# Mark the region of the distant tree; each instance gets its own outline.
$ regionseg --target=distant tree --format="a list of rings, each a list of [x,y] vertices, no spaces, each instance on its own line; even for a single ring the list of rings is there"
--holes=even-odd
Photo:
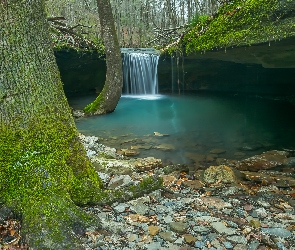
[[[49,29],[45,14],[45,0],[28,1],[24,0],[0,0],[0,58],[0,192],[0,203],[12,208],[22,216],[22,230],[31,249],[80,249],[78,239],[75,235],[77,226],[82,229],[94,222],[84,214],[75,204],[87,204],[97,198],[101,187],[101,182],[95,170],[87,158],[85,150],[78,138],[78,134],[64,92],[52,48],[52,42],[49,36]]]

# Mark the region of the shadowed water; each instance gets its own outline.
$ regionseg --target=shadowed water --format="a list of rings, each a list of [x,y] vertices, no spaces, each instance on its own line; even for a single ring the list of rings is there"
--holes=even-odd
[[[165,95],[157,95],[155,96],[122,96],[115,112],[107,115],[78,119],[76,123],[79,131],[87,135],[94,135],[103,139],[100,143],[120,149],[132,148],[140,153],[138,157],[153,156],[167,162],[193,164],[200,163],[209,165],[214,163],[217,157],[232,159],[241,159],[272,149],[295,148],[295,129],[294,106],[284,103],[253,98],[241,97],[225,97],[210,95],[173,96]],[[81,108],[92,101],[93,97],[84,97],[69,100],[71,106],[75,108]],[[154,131],[159,133],[166,136],[155,136]],[[218,149],[219,154],[212,153],[213,149]]]

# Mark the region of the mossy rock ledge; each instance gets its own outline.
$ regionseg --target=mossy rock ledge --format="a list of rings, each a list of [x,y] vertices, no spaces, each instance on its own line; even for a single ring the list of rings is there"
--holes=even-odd
[[[294,56],[295,46],[295,2],[291,0],[282,1],[280,0],[233,0],[223,5],[215,15],[201,21],[195,26],[186,32],[178,45],[170,47],[168,51],[180,51],[197,58],[209,58],[229,61],[241,63],[256,63],[268,68],[295,68],[295,62]]]

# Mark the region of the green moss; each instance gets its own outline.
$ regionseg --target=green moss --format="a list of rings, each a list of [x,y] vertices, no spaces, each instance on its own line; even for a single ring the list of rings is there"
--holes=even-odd
[[[0,194],[5,203],[12,207],[23,216],[23,233],[36,237],[29,242],[37,249],[76,249],[79,242],[71,233],[76,223],[81,223],[82,227],[99,224],[96,219],[87,215],[76,205],[110,203],[132,199],[162,187],[162,179],[149,177],[137,185],[118,190],[101,190],[102,184],[95,170],[89,163],[85,164],[85,158],[74,153],[82,149],[75,143],[76,137],[75,128],[66,127],[61,123],[54,127],[45,123],[41,130],[36,124],[29,129],[14,131],[7,128],[2,130],[0,137]],[[52,242],[43,242],[44,238],[51,239]],[[78,164],[81,168],[71,167]]]
[[[84,112],[87,114],[91,114],[95,113],[101,109],[103,104],[104,104],[105,99],[105,95],[106,89],[104,88],[97,98],[91,103],[87,105],[84,109]]]
[[[136,185],[132,185],[125,188],[123,188],[119,190],[105,190],[98,195],[98,203],[109,204],[111,204],[115,202],[122,202],[136,198],[140,197],[155,190],[160,189],[163,185],[163,179],[159,177],[150,177],[146,178],[138,184]]]
[[[244,45],[248,45],[280,39],[295,35],[295,27],[294,22],[295,18],[294,11],[295,5],[294,1],[266,0],[233,0],[221,6],[216,15],[196,23],[194,27],[187,31],[180,44],[176,47],[171,47],[169,52],[185,49],[186,53],[191,53],[199,51],[202,52],[213,49],[218,49]]]
[[[2,127],[0,135],[0,195],[6,204],[22,215],[25,233],[30,232],[30,235],[36,235],[36,238],[29,242],[39,249],[46,249],[39,246],[38,239],[42,242],[44,235],[54,241],[52,244],[58,244],[62,242],[76,242],[67,240],[71,235],[71,227],[73,222],[79,221],[86,225],[90,220],[73,202],[77,204],[82,204],[91,203],[100,191],[102,184],[95,170],[88,161],[85,154],[81,153],[81,145],[77,140],[77,133],[74,127],[66,126],[62,123],[53,125],[42,123],[42,128],[38,127],[37,122],[28,129],[20,129],[16,131]],[[73,249],[73,245],[69,245],[66,249]],[[53,246],[51,249],[60,249]]]

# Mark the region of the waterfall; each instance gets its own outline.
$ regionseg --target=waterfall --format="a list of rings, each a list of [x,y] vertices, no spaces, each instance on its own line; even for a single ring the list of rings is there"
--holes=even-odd
[[[159,54],[156,50],[152,49],[120,49],[123,54],[123,70],[124,82],[123,93],[127,94],[136,95],[154,95],[158,93],[158,83],[157,68],[158,64]]]

